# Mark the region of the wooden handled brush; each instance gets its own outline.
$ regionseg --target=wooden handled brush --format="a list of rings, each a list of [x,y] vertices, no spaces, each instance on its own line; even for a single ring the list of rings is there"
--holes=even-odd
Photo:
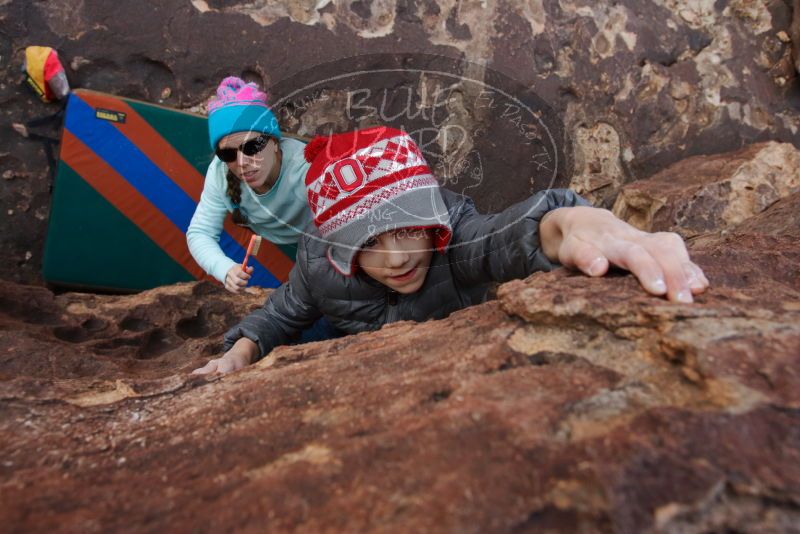
[[[253,235],[250,240],[244,259],[242,263],[242,270],[246,271],[248,261],[251,255],[255,256],[258,253],[262,239],[261,236]]]

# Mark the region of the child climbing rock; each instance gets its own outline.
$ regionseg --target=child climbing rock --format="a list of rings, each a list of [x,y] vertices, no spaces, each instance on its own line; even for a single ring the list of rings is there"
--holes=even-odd
[[[441,189],[415,143],[403,131],[382,127],[314,139],[305,149],[305,157],[311,164],[305,181],[308,199],[316,229],[300,239],[297,260],[288,282],[271,294],[263,307],[247,316],[225,335],[225,354],[193,372],[200,374],[233,371],[258,360],[322,316],[347,334],[378,329],[385,324],[402,320],[421,321],[442,318],[456,310],[485,301],[490,282],[503,282],[562,265],[577,269],[590,276],[603,276],[612,264],[632,272],[647,292],[678,302],[692,303],[692,294],[704,291],[709,284],[701,269],[691,262],[682,239],[674,233],[642,233],[605,210],[589,207],[586,202],[570,190],[548,190],[536,194],[498,214],[480,215],[469,198]]]

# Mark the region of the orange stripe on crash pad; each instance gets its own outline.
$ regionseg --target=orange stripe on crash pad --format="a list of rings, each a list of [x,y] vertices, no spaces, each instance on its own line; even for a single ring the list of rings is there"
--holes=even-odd
[[[77,91],[76,95],[89,105],[93,107],[101,106],[116,111],[124,112],[126,116],[124,123],[111,123],[126,137],[152,162],[167,176],[187,193],[195,203],[199,202],[205,178],[155,129],[140,115],[136,111],[120,98],[98,93]]]
[[[280,248],[263,238],[261,244],[259,251],[256,256],[257,261],[272,274],[275,278],[281,282],[286,282],[290,271],[294,264],[293,260],[288,257]],[[246,249],[253,232],[246,228],[236,225],[232,220],[231,215],[225,217],[224,229],[232,238]]]
[[[62,136],[61,151],[61,159],[68,165],[111,204],[138,227],[167,254],[190,273],[196,279],[207,278],[204,272],[189,254],[185,234],[133,187],[116,171],[69,131],[65,129]]]

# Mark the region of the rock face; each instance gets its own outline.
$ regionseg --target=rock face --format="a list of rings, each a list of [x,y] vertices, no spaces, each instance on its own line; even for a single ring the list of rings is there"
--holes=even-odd
[[[439,119],[426,118],[427,125],[414,124],[413,129],[433,128],[431,148],[460,179],[457,188],[477,175],[505,180],[503,187],[474,190],[485,209],[514,201],[542,185],[542,153],[534,142],[541,133],[524,128],[537,120],[520,115],[518,106],[486,107],[486,94],[475,88],[482,83],[495,88],[496,74],[506,76],[547,103],[563,125],[553,142],[565,157],[558,160],[558,185],[571,185],[602,206],[611,206],[621,185],[646,177],[690,155],[723,153],[757,141],[776,140],[799,145],[797,79],[791,52],[800,43],[790,1],[765,0],[481,1],[430,0],[334,1],[165,0],[157,3],[63,0],[44,2],[0,0],[0,73],[5,81],[0,87],[0,167],[4,186],[0,191],[0,246],[4,249],[0,278],[28,283],[38,282],[51,184],[46,172],[44,149],[39,142],[19,136],[10,126],[54,111],[21,87],[19,52],[32,43],[58,46],[72,85],[184,108],[200,109],[221,77],[235,72],[272,88],[290,80],[331,78],[330,65],[340,59],[382,52],[398,58],[409,72],[420,63],[403,63],[419,53],[442,55],[461,62],[457,74],[476,83],[453,82],[442,101],[424,76],[387,81],[379,63],[368,66],[375,73],[363,89],[373,89],[368,106],[353,97],[353,89],[327,85],[308,100],[287,102],[286,129],[304,134],[354,127],[374,121],[404,125],[398,112],[363,113],[385,101],[401,106],[409,93],[412,111],[439,109]],[[57,135],[57,129],[37,128],[37,132]]]
[[[212,530],[558,532],[791,532],[800,520],[800,195],[796,192],[739,224],[691,239],[691,253],[713,284],[692,306],[646,296],[632,277],[621,274],[595,280],[560,269],[500,286],[497,300],[459,312],[442,321],[396,323],[381,330],[320,343],[278,348],[260,363],[222,378],[191,378],[187,373],[219,350],[222,330],[265,296],[257,293],[234,297],[207,283],[174,286],[127,297],[53,294],[43,288],[0,284],[0,518],[8,531]],[[757,146],[750,155],[755,161],[766,148]]]
[[[794,62],[797,72],[800,73],[800,0],[794,0],[793,5],[793,19],[791,27],[791,36],[790,38],[793,43],[793,50]]]
[[[642,230],[651,231],[675,230],[687,238],[716,229],[728,228],[762,212],[777,201],[800,191],[800,150],[791,145],[771,142],[752,145],[734,153],[689,158],[670,167],[647,180],[642,180],[626,186],[620,192],[613,209],[616,215]]]
[[[55,296],[45,288],[3,282],[1,295],[3,363],[1,374],[5,394],[36,393],[41,400],[57,399],[83,406],[113,401],[170,387],[175,374],[188,372],[221,350],[221,335],[253,307],[262,305],[266,293],[252,288],[250,293],[237,297],[208,282],[191,285],[177,285],[129,296],[108,296],[71,293]],[[136,379],[135,392],[126,385],[126,379]],[[170,377],[165,384],[161,384],[163,377]]]

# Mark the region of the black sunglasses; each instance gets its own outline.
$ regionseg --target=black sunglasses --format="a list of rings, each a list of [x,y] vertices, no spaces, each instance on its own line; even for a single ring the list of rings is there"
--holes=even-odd
[[[246,156],[252,157],[262,151],[267,145],[271,139],[265,135],[261,135],[242,144],[237,148],[217,148],[216,153],[217,157],[222,161],[228,163],[235,161],[237,159],[238,151],[240,151]]]

